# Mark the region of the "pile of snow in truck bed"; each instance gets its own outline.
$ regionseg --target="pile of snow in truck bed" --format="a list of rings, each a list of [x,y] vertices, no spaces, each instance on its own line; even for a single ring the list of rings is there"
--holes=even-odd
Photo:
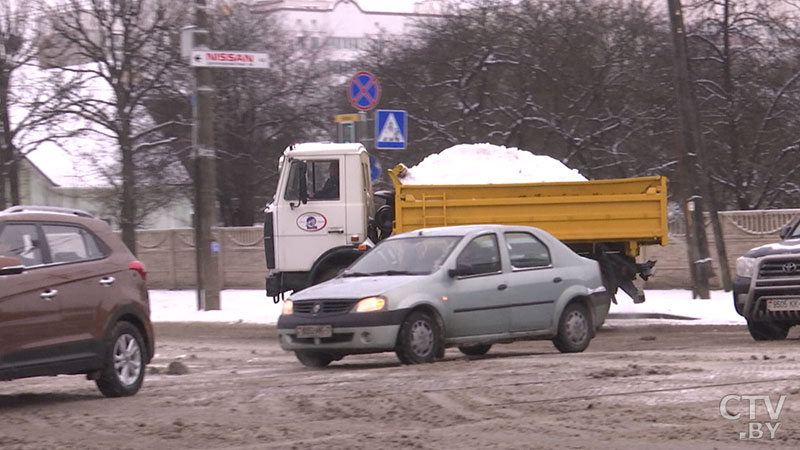
[[[428,156],[416,166],[409,168],[407,175],[402,180],[404,184],[495,184],[573,181],[587,181],[576,169],[571,169],[552,157],[537,155],[527,151],[484,143],[482,144],[462,144],[451,147],[439,153]]]

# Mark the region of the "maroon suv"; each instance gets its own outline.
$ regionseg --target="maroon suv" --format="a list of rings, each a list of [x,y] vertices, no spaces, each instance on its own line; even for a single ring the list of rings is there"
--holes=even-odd
[[[95,381],[102,394],[111,397],[134,395],[142,385],[146,365],[153,357],[154,343],[144,265],[138,261],[104,221],[93,218],[85,212],[60,208],[20,206],[0,211],[0,380],[59,374],[83,374]]]

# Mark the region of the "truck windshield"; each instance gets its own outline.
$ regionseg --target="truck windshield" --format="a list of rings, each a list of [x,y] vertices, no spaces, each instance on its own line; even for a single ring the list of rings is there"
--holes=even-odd
[[[284,195],[284,199],[290,201],[296,201],[300,199],[300,190],[301,166],[305,165],[306,171],[306,197],[310,200],[338,200],[340,196],[339,183],[340,168],[338,160],[326,159],[328,160],[309,160],[303,161],[297,160],[293,160],[289,170],[288,178]]]
[[[447,258],[457,244],[463,238],[460,236],[420,236],[414,237],[387,240],[382,242],[361,258],[344,272],[342,276],[348,277],[386,275],[426,275],[436,271]]]

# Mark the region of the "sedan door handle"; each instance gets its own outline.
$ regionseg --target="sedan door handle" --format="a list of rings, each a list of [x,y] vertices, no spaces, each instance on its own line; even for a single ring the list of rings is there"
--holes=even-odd
[[[49,289],[49,290],[42,292],[40,295],[41,298],[47,301],[51,300],[58,295],[58,291],[54,289]]]
[[[562,280],[562,278],[560,277],[555,277],[553,280],[554,283],[560,283]]]
[[[103,278],[99,280],[99,283],[104,286],[107,287],[111,286],[115,281],[114,277],[109,276]]]
[[[340,228],[330,228],[328,231],[329,234],[344,234],[344,229]]]
[[[505,284],[501,284],[497,286],[497,289],[501,291],[505,290],[508,286]]]

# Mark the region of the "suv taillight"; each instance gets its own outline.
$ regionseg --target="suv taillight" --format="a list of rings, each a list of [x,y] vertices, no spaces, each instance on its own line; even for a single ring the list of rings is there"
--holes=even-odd
[[[129,269],[134,270],[139,273],[143,280],[146,280],[147,274],[144,263],[143,263],[139,261],[133,261],[129,263]]]

